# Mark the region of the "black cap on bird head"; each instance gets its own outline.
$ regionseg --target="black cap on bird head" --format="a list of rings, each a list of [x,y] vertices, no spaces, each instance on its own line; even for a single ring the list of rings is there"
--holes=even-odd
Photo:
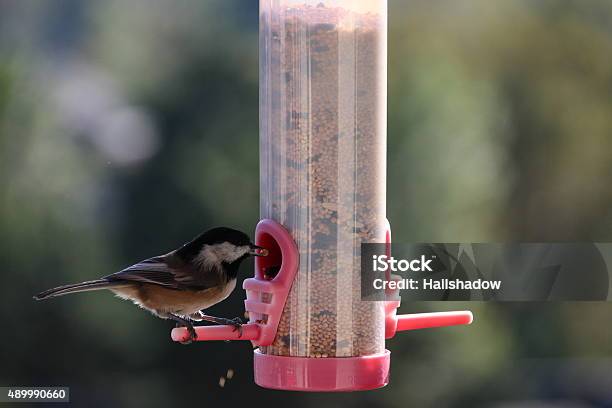
[[[242,260],[249,256],[263,256],[267,255],[267,251],[263,248],[257,246],[252,243],[248,235],[241,231],[225,227],[217,227],[204,232],[176,251],[177,255],[186,260],[191,260],[197,257],[201,257],[206,256],[211,258],[210,261],[216,261],[229,264]]]
[[[215,227],[201,234],[192,241],[194,241],[200,244],[206,244],[210,245],[219,243],[228,242],[236,246],[243,246],[251,243],[249,236],[243,232],[235,229],[224,227]]]

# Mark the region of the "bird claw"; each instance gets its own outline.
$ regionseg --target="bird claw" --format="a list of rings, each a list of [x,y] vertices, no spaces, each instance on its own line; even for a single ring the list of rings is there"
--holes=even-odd
[[[180,341],[181,344],[186,345],[190,344],[194,341],[197,340],[197,333],[192,325],[191,327],[187,326],[179,325],[177,323],[177,327],[185,327],[189,333],[189,337],[187,339]]]
[[[233,319],[229,319],[229,324],[233,325],[234,327],[234,331],[238,330],[239,332],[239,337],[242,337],[243,331],[242,325],[243,325],[242,319],[239,317],[237,317]]]

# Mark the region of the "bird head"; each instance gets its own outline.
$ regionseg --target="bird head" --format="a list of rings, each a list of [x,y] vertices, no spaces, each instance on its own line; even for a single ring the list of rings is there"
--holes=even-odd
[[[240,231],[234,229],[223,227],[219,227],[206,231],[184,246],[177,250],[177,254],[182,258],[205,268],[216,267],[222,266],[223,267],[231,266],[233,270],[237,269],[241,261],[250,256],[266,256],[269,252],[264,248],[254,245],[246,234]]]

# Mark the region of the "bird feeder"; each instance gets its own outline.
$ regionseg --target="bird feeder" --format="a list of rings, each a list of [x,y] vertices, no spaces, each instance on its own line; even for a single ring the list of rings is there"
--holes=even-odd
[[[384,343],[398,331],[471,323],[471,312],[454,312],[396,315],[400,300],[364,301],[361,297],[361,273],[360,250],[362,243],[390,243],[391,235],[386,216],[386,134],[387,0],[260,0],[260,134],[261,220],[256,229],[255,244],[269,249],[269,256],[255,258],[255,276],[243,282],[246,293],[245,308],[249,315],[249,323],[244,325],[241,333],[231,326],[201,326],[196,328],[198,340],[250,340],[256,348],[254,352],[255,382],[266,388],[308,391],[347,391],[373,389],[386,385],[389,377],[390,354]],[[188,334],[183,327],[173,331],[173,340],[183,341]]]

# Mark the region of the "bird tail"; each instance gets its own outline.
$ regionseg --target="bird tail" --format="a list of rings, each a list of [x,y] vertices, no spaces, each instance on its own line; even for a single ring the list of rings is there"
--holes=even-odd
[[[61,286],[44,291],[32,297],[36,300],[43,300],[49,298],[60,296],[72,293],[100,290],[114,288],[120,286],[124,286],[125,282],[115,282],[104,279],[100,279],[98,280],[88,281],[80,283]]]

